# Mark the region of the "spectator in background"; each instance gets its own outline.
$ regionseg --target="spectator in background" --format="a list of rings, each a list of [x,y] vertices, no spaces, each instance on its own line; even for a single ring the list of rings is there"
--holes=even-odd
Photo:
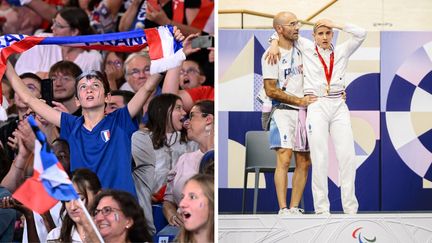
[[[53,83],[53,97],[56,102],[53,103],[57,109],[71,114],[77,116],[82,116],[82,111],[81,107],[77,104],[76,95],[76,79],[82,72],[81,68],[73,62],[69,61],[62,60],[54,64],[50,69],[48,74]]]
[[[84,213],[80,205],[77,200],[63,201],[61,212],[62,218],[62,222],[61,226],[57,227],[50,231],[47,237],[47,241],[72,242],[86,242],[86,234],[84,226],[87,222],[82,220],[84,217]],[[95,197],[101,190],[101,185],[96,173],[84,168],[82,169],[77,169],[73,174],[72,178],[71,178],[74,188],[87,209],[92,205]]]
[[[178,205],[181,199],[181,192],[186,181],[199,172],[200,163],[204,153],[214,148],[214,102],[206,100],[197,102],[192,109],[189,116],[190,122],[187,130],[187,134],[189,139],[198,143],[199,149],[193,152],[184,153],[184,154],[180,156],[173,170],[170,171],[167,178],[167,188],[164,196],[163,209],[163,213],[169,224],[178,227],[183,225],[181,214],[178,210]]]
[[[162,89],[162,93],[171,93],[176,94],[181,97],[184,107],[185,111],[189,112],[194,104],[199,100],[214,100],[214,87],[210,86],[201,86],[193,88],[186,90],[179,90],[179,79],[181,71],[181,67],[178,67],[168,70],[167,74],[166,74]],[[192,48],[191,44],[192,40],[199,35],[193,34],[195,35],[190,35],[184,40],[183,45],[186,55],[188,56],[200,50],[199,48]],[[183,72],[187,72],[184,69]]]
[[[126,82],[124,72],[124,63],[128,55],[127,53],[119,52],[113,52],[111,51],[106,53],[103,62],[103,69],[105,72],[110,85],[110,89],[113,90],[117,90]]]
[[[18,59],[16,65],[16,70],[19,75],[25,72],[33,72],[44,78],[48,78],[48,72],[52,65],[62,60],[71,61],[75,63],[84,71],[97,70],[101,70],[102,56],[98,51],[94,50],[87,51],[83,49],[66,46],[50,45],[37,45],[27,51],[22,53]],[[52,29],[53,31],[53,36],[72,36],[93,34],[94,33],[90,25],[88,17],[82,9],[71,7],[69,8],[64,8],[58,12],[53,21]]]
[[[192,0],[184,1],[184,9],[180,10],[185,18],[178,20],[174,20],[173,4],[174,4],[172,0],[164,0],[158,1],[159,5],[154,7],[150,2],[151,1],[132,0],[129,7],[121,18],[119,24],[119,31],[124,31],[138,29],[150,28],[170,24],[178,27],[185,36],[194,33],[198,33],[202,31],[198,28],[192,27],[190,25],[198,13],[200,8],[200,0]]]
[[[70,171],[70,148],[68,143],[66,140],[59,138],[57,138],[51,143],[53,151],[65,170],[66,172]]]
[[[138,198],[144,210],[144,214],[150,227],[153,224],[151,202],[161,202],[163,198],[168,172],[175,167],[178,159],[182,154],[196,150],[196,144],[187,142],[185,130],[183,128],[183,119],[186,114],[183,108],[182,101],[178,96],[171,94],[163,94],[152,99],[150,103],[148,111],[149,115],[149,120],[146,125],[146,129],[142,129],[134,133],[132,137],[132,155],[134,160],[135,166],[133,173],[134,180],[138,193]]]
[[[38,29],[42,22],[42,18],[34,11],[27,7],[16,7],[9,4],[7,0],[2,0],[0,3],[0,23],[1,35],[8,34],[20,34],[31,35]]]
[[[126,90],[131,91],[135,93],[145,84],[150,76],[150,65],[151,63],[149,55],[147,51],[140,51],[142,52],[137,52],[129,55],[124,64],[125,70],[126,83],[123,84],[120,88],[120,90]],[[161,88],[157,87],[153,92],[150,97],[147,101],[143,106],[142,111],[143,116],[142,123],[146,124],[148,120],[148,116],[147,112],[148,106],[150,102],[153,98],[161,93]]]
[[[214,177],[209,175],[197,174],[188,180],[185,184],[182,194],[182,199],[179,205],[182,211],[182,216],[184,224],[180,231],[179,235],[177,237],[177,242],[183,243],[192,242],[214,242]]]
[[[9,82],[6,78],[4,78],[1,80],[2,84],[2,93],[3,97],[7,100],[8,104],[7,112],[8,118],[8,120],[13,118],[17,116],[17,111],[14,98],[14,92]],[[0,127],[4,124],[2,123],[4,122],[0,121]]]
[[[202,68],[199,63],[192,59],[187,58],[182,64],[181,67],[179,74],[179,78],[180,88],[184,90],[187,90],[193,88],[202,86],[205,82],[206,80],[206,76],[203,69]]]
[[[12,117],[0,127],[0,141],[10,161],[14,159],[15,150],[17,147],[17,141],[13,137],[13,132],[17,129],[19,121],[24,119],[24,117],[28,112],[29,106],[25,104],[21,98],[17,93],[14,93],[14,98],[16,106],[18,112],[18,116]],[[23,73],[20,77],[30,93],[37,98],[41,98],[41,79],[36,75],[32,73]]]
[[[105,111],[106,115],[114,111],[127,105],[132,98],[133,98],[134,94],[133,92],[124,90],[112,90],[114,91],[110,91],[111,95],[106,103]]]

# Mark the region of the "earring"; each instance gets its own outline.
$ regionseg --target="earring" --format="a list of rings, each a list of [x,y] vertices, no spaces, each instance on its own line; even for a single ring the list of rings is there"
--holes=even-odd
[[[205,127],[205,131],[207,136],[210,136],[211,130],[211,125],[206,125]]]
[[[129,225],[126,225],[125,228],[128,229],[129,229]]]

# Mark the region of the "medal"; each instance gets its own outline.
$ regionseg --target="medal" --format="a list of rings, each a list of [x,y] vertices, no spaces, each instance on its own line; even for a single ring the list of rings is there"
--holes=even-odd
[[[327,85],[326,88],[325,95],[328,96],[330,92],[330,85]]]

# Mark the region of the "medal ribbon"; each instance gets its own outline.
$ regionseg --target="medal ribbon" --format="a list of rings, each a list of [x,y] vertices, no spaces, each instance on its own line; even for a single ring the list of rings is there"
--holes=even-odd
[[[327,86],[329,90],[330,84],[330,83],[332,75],[334,63],[334,54],[333,50],[330,56],[330,66],[329,71],[326,64],[324,60],[320,54],[318,50],[317,46],[315,46],[315,49],[318,55],[319,59],[321,62],[323,66],[327,82]]]

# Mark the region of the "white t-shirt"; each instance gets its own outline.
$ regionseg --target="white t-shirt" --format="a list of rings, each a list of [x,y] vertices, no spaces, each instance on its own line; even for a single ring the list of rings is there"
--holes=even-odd
[[[303,72],[302,57],[300,52],[297,48],[293,47],[289,50],[280,47],[281,54],[281,58],[278,63],[274,65],[268,64],[265,58],[267,51],[264,54],[261,61],[262,63],[263,80],[268,79],[277,79],[277,88],[281,89],[290,96],[303,97]],[[277,105],[279,102],[273,99],[273,105]],[[291,106],[297,108],[296,106],[290,105]]]
[[[50,231],[48,235],[46,240],[55,240],[59,239],[61,232],[61,226],[59,226]],[[83,242],[81,239],[79,234],[75,227],[73,227],[71,232],[72,236],[72,242],[75,243],[79,243]]]
[[[54,64],[62,60],[63,60],[61,46],[55,45],[37,45],[32,48],[22,53],[18,59],[15,66],[16,71],[18,75],[28,72],[36,73],[39,72],[49,72],[50,67]],[[95,70],[100,71],[102,62],[103,61],[102,56],[98,51],[94,50],[81,52],[74,61],[82,70],[83,72],[88,71]]]

